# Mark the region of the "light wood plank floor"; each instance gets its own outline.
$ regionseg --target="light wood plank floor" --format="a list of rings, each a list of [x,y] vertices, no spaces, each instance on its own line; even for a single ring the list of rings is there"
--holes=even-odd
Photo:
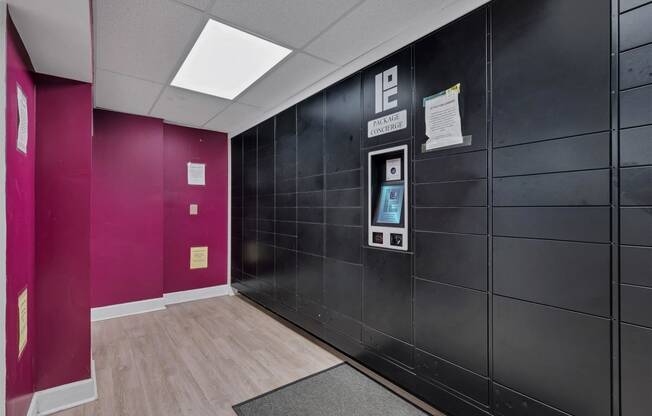
[[[225,296],[217,298],[169,306],[167,310],[93,323],[93,356],[95,360],[99,400],[58,414],[60,416],[234,416],[233,405],[342,362],[346,357],[299,330],[281,322],[240,296]],[[443,415],[417,401],[427,411],[439,416]],[[413,398],[391,384],[387,386],[409,398]],[[370,373],[368,374],[387,385],[387,382]]]

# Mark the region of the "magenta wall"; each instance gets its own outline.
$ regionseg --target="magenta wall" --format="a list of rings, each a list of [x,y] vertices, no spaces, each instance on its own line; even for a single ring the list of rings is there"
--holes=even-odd
[[[94,116],[93,157],[91,203],[91,306],[96,307],[161,297],[163,289],[163,123],[156,119],[107,111],[95,110]]]
[[[165,212],[164,225],[164,292],[168,293],[225,284],[227,283],[227,244],[228,146],[226,134],[169,125],[164,125],[164,188]],[[189,270],[189,251],[191,246],[209,246],[208,269]],[[191,186],[187,184],[187,162],[206,163],[206,186]],[[198,204],[198,216],[189,216],[189,205],[191,204]]]
[[[6,416],[24,416],[27,411],[33,390],[33,368],[36,332],[35,305],[35,213],[34,209],[35,195],[35,139],[36,85],[30,70],[31,65],[24,47],[12,23],[8,20],[7,55],[6,156],[7,252],[7,300],[6,323]],[[18,83],[28,98],[28,116],[29,122],[28,151],[26,155],[17,150],[17,137],[18,117],[16,87]],[[28,343],[22,355],[18,359],[18,320],[17,299],[20,292],[28,287]]]
[[[48,77],[42,77],[37,79],[36,134],[36,312],[38,335],[36,342],[36,391],[89,378],[91,357],[90,310],[90,205],[92,100],[91,85]]]
[[[226,134],[164,124],[162,120],[101,110],[95,110],[94,115],[93,160],[91,202],[91,307],[97,307],[162,297],[166,293],[221,285],[227,282],[227,244],[228,146]],[[190,246],[209,246],[209,269],[189,270],[189,256]],[[206,163],[206,186],[187,186],[187,162]],[[199,216],[189,216],[189,203],[199,204]]]

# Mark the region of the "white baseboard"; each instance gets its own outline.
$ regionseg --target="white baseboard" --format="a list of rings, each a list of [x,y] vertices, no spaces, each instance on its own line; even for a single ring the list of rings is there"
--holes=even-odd
[[[36,392],[33,396],[27,416],[44,416],[97,400],[97,387],[94,360],[91,360],[91,378],[41,391]]]
[[[186,302],[216,297],[228,295],[232,293],[229,284],[215,286],[191,290],[169,293],[164,294],[163,297],[165,305],[168,305]]]
[[[233,291],[229,284],[223,285],[164,294],[162,298],[158,298],[101,307],[91,308],[91,321],[94,322],[109,319],[144,313],[163,310],[169,305],[221,296],[232,295]]]
[[[126,303],[107,306],[94,308],[91,308],[91,320],[92,322],[132,315],[148,312],[163,310],[165,309],[165,304],[163,298],[157,298],[140,301]]]

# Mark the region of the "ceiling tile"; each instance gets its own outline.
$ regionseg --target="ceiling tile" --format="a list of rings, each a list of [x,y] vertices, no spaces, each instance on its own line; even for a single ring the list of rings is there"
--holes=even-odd
[[[93,4],[95,15],[96,64],[98,68],[105,69],[160,83],[166,83],[176,70],[179,63],[185,56],[195,38],[203,26],[204,18],[200,11],[169,0],[95,0]]]
[[[307,52],[325,59],[342,65],[354,59],[398,34],[408,26],[410,21],[420,16],[425,11],[441,8],[446,2],[442,0],[368,0],[330,28],[326,32],[305,48]]]
[[[271,1],[249,0],[220,0],[213,6],[212,13],[216,18],[221,19],[261,35],[297,48],[302,47],[361,0],[279,0]]]
[[[268,107],[279,103],[297,93],[320,79],[336,69],[337,67],[308,55],[300,53],[297,53],[281,64],[266,77],[254,84],[252,88],[244,93],[238,100],[240,102],[261,107]]]
[[[235,102],[231,106],[227,107],[223,112],[218,115],[203,127],[207,129],[227,132],[249,120],[252,120],[261,114],[261,110],[255,107]]]
[[[202,126],[219,112],[228,106],[231,101],[226,100],[174,87],[167,87],[152,110],[151,115],[160,118],[173,122],[196,126]]]
[[[128,113],[143,115],[147,115],[162,89],[163,85],[158,84],[102,70],[96,69],[95,73],[94,92],[94,103],[96,107]]]

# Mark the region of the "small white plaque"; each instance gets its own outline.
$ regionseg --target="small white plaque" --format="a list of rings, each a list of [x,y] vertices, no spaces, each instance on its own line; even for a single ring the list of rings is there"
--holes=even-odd
[[[371,138],[401,130],[407,128],[407,110],[401,110],[401,111],[377,118],[368,122],[368,138]]]

